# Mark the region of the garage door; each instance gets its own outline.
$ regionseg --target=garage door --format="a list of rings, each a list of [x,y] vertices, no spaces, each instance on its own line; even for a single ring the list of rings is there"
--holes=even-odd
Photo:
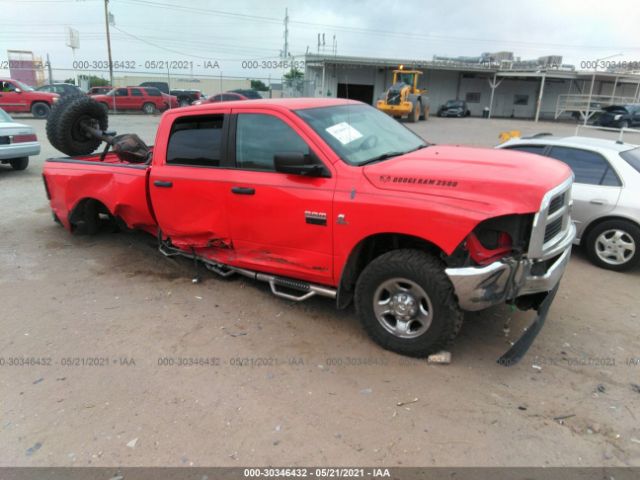
[[[372,105],[373,103],[374,89],[373,85],[339,83],[338,85],[337,98],[345,98],[357,100]]]

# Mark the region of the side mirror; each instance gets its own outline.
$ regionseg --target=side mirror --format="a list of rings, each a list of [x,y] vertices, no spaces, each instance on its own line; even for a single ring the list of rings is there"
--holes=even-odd
[[[19,88],[15,88],[14,91],[16,93],[22,93],[22,90]]]
[[[274,155],[274,165],[276,172],[314,177],[330,177],[330,173],[314,154],[305,154],[298,152],[293,153],[280,153]]]

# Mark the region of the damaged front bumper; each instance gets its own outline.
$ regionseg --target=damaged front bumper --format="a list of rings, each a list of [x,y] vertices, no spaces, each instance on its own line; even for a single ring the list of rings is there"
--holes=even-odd
[[[511,348],[498,362],[507,366],[518,362],[526,352],[541,328],[570,258],[572,243],[576,233],[575,226],[570,225],[561,241],[553,248],[537,259],[508,257],[482,267],[446,268],[446,272],[452,282],[461,309],[469,311],[482,310],[494,305],[507,302],[514,302],[525,297],[538,295],[539,299],[535,306],[539,314],[522,337]]]

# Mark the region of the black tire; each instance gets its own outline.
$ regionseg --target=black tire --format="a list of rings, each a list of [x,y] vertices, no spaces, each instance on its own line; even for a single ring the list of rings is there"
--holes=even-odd
[[[35,102],[31,108],[31,112],[34,118],[41,119],[46,119],[49,115],[51,108],[47,103],[41,102]]]
[[[425,252],[417,250],[401,249],[386,253],[373,260],[364,270],[357,281],[355,293],[355,306],[364,329],[373,340],[385,349],[401,354],[413,357],[424,357],[437,352],[447,347],[457,335],[462,325],[463,315],[458,305],[452,285],[444,271],[444,266],[440,260]],[[393,282],[397,279],[403,279],[421,288],[428,298],[430,313],[430,323],[423,325],[424,331],[411,338],[402,338],[390,332],[378,318],[374,309],[378,293],[386,283]],[[412,324],[415,320],[411,320],[407,323]]]
[[[27,157],[22,157],[20,158],[10,159],[9,162],[11,166],[13,169],[18,171],[25,170],[28,166],[29,162],[29,158]]]
[[[55,106],[50,117],[47,122],[47,137],[54,148],[69,156],[87,155],[95,151],[102,141],[90,135],[81,127],[85,123],[104,131],[108,129],[108,113],[100,103],[86,95],[74,95],[59,101]]]
[[[149,114],[155,114],[157,111],[156,106],[152,103],[148,102],[144,104],[143,103],[142,109],[144,113]]]
[[[588,257],[592,263],[599,267],[615,271],[625,271],[637,266],[640,262],[640,226],[629,221],[621,220],[607,220],[595,226],[587,235],[584,241],[584,247]],[[623,257],[628,256],[627,261],[615,260],[616,251],[620,251]],[[635,248],[634,253],[629,253],[632,251],[623,246],[632,241]],[[623,232],[620,239],[615,239],[615,232]],[[611,249],[606,249],[608,244]],[[605,243],[611,240],[611,244]]]

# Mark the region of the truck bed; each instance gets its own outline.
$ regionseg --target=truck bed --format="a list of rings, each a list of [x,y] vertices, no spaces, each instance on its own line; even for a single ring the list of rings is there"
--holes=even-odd
[[[44,181],[54,214],[67,229],[72,229],[73,215],[78,213],[88,198],[95,199],[132,229],[141,229],[155,234],[157,227],[149,206],[147,179],[151,164],[134,164],[119,159],[116,154],[109,152],[102,161],[100,153],[84,156],[51,158],[46,160],[43,171]]]

